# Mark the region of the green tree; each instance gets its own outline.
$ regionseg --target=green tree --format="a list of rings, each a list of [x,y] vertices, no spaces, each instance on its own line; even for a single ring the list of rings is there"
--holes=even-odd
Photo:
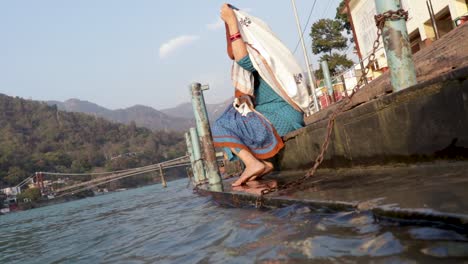
[[[36,201],[40,199],[41,197],[41,193],[39,188],[31,188],[24,190],[22,193],[17,196],[17,198],[21,203],[24,199],[28,199],[31,201]]]
[[[314,54],[329,53],[327,54],[331,55],[333,50],[344,50],[347,46],[347,38],[342,34],[343,26],[339,21],[330,19],[320,19],[312,25],[311,31],[310,35],[312,39],[312,50]]]
[[[346,4],[345,1],[347,0],[342,0],[339,6],[337,7],[336,12],[335,19],[341,23],[343,27],[346,31],[348,35],[351,33],[351,25],[348,16],[346,12],[342,12],[344,9]],[[351,37],[350,41],[352,42],[353,40]]]
[[[327,54],[325,54],[320,57],[320,61],[327,61],[328,65],[329,65],[330,73],[331,75],[335,75],[353,66],[353,62],[346,57],[348,56],[341,54],[337,53],[333,53],[331,56]],[[319,69],[314,72],[317,79],[324,79],[323,73],[321,69]]]
[[[135,122],[129,126],[113,123],[100,118],[78,113],[61,112],[55,107],[43,103],[0,94],[0,188],[13,186],[25,179],[36,171],[71,172],[89,172],[113,167],[123,169],[143,166],[162,161],[165,157],[177,157],[185,154],[185,141],[181,133],[173,132],[153,132],[148,129],[136,127]],[[111,161],[111,157],[127,153],[138,153],[134,155]]]
[[[346,54],[341,54],[337,52],[346,48],[348,39],[343,35],[345,27],[339,20],[325,19],[320,19],[312,25],[310,36],[312,37],[312,50],[314,54],[322,54],[319,61],[327,61],[329,66],[330,72],[333,75],[345,70],[352,66],[353,62],[347,58]],[[322,80],[323,76],[321,70],[316,72],[316,77]]]
[[[5,178],[6,181],[11,185],[16,185],[22,181],[23,179],[27,178],[27,173],[22,169],[19,167],[15,166],[9,168],[7,175]]]

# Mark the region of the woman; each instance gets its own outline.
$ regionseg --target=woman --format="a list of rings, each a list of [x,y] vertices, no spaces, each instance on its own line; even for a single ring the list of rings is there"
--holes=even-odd
[[[221,8],[221,17],[225,24],[228,56],[235,61],[233,68],[233,80],[236,88],[235,101],[214,124],[213,129],[214,143],[216,147],[224,147],[230,159],[233,153],[239,157],[245,165],[245,169],[238,180],[231,185],[235,187],[260,178],[273,170],[273,164],[265,160],[276,155],[283,146],[281,137],[292,131],[303,127],[303,114],[287,94],[278,89],[274,90],[268,82],[262,77],[273,72],[265,62],[266,69],[261,70],[258,61],[262,61],[264,57],[254,49],[252,45],[244,40],[245,31],[253,21],[248,17],[239,18],[229,4],[224,4]],[[244,89],[253,76],[252,89]],[[268,80],[275,79],[269,83],[278,83],[275,76],[269,76]],[[240,26],[245,26],[244,32],[240,32]],[[297,83],[297,76],[301,73],[293,75]],[[256,55],[257,61],[251,60]],[[299,92],[297,96],[303,96]]]

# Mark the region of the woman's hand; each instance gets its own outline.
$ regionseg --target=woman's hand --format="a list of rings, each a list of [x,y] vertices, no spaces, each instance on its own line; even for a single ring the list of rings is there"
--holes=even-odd
[[[228,25],[230,25],[237,24],[237,20],[235,15],[233,9],[229,7],[230,6],[226,3],[222,5],[220,13],[221,19]]]

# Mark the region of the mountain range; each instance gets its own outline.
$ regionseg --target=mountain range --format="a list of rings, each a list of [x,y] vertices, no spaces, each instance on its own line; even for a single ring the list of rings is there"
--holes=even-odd
[[[44,102],[29,100],[0,94],[0,188],[16,185],[37,171],[76,173],[98,171],[111,171],[139,167],[182,156],[186,154],[186,146],[184,137],[181,133],[173,131],[155,131],[142,127],[137,127],[135,121],[128,125],[108,121],[103,118],[82,113],[59,111],[57,104],[49,105]],[[94,107],[93,111],[107,112],[93,104],[85,104]],[[135,183],[140,181],[141,176],[131,180]],[[88,113],[93,109],[87,108]]]
[[[111,110],[91,102],[77,99],[69,99],[63,102],[59,101],[47,101],[46,103],[50,105],[56,105],[59,110],[70,112],[77,112],[104,118],[111,121],[125,124],[129,124],[133,122],[140,127],[145,127],[154,130],[164,130],[185,131],[195,125],[192,104],[190,103],[184,103],[172,108],[161,110],[157,110],[151,107],[142,105],[137,105],[122,109]],[[207,104],[207,110],[210,120],[214,120],[222,114],[227,105],[231,103],[232,99],[226,101],[218,104]]]

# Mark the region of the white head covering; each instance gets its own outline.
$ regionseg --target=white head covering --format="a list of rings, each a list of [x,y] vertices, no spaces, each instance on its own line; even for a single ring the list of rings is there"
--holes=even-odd
[[[303,112],[307,112],[310,102],[307,88],[306,79],[301,68],[291,52],[276,36],[271,30],[265,22],[240,10],[234,10],[238,23],[240,33],[247,47],[248,53],[253,65],[261,77],[271,86],[273,90],[296,109]],[[253,77],[251,73],[245,70],[236,63],[234,63],[232,71],[232,78],[234,86],[240,91],[245,94],[253,95]]]

